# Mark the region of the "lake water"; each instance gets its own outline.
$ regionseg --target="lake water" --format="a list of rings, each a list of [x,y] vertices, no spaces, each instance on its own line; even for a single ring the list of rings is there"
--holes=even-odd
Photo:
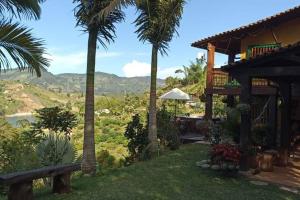
[[[8,123],[15,127],[17,127],[17,122],[21,120],[25,120],[24,119],[29,121],[31,123],[35,121],[35,117],[32,115],[23,115],[21,116],[11,116],[5,117]]]

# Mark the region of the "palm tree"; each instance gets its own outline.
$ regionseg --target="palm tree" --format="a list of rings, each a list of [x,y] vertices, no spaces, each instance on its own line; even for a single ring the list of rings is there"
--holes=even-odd
[[[21,0],[0,0],[0,66],[0,71],[10,69],[12,65],[12,61],[20,70],[28,69],[33,72],[36,72],[37,76],[41,76],[41,70],[49,66],[49,60],[44,57],[45,53],[45,49],[43,46],[43,41],[32,36],[30,29],[20,26],[19,23],[12,23],[10,19],[16,17],[20,19],[24,17],[30,19],[39,19],[41,10],[39,3],[43,2],[43,0],[29,0],[25,1]],[[6,15],[11,15],[7,18]]]
[[[145,42],[149,42],[152,46],[151,73],[150,95],[149,114],[149,134],[150,146],[149,150],[153,153],[157,152],[158,145],[157,144],[156,100],[156,91],[157,69],[157,61],[158,51],[162,55],[166,55],[169,46],[169,42],[172,40],[174,33],[177,33],[177,29],[179,26],[183,11],[183,7],[185,3],[185,0],[136,0],[135,2],[138,12],[138,16],[135,22],[137,28],[136,32],[140,41]]]
[[[82,173],[93,175],[96,171],[95,149],[94,134],[94,85],[95,65],[96,55],[97,39],[102,46],[106,48],[105,42],[109,43],[114,41],[116,28],[114,24],[119,22],[124,19],[124,14],[120,9],[115,9],[111,12],[104,16],[99,14],[108,6],[109,6],[112,0],[74,0],[74,3],[76,3],[75,12],[75,16],[77,19],[77,25],[83,28],[85,32],[87,32],[89,36],[88,41],[87,66],[86,88],[84,133],[83,155],[82,168]]]

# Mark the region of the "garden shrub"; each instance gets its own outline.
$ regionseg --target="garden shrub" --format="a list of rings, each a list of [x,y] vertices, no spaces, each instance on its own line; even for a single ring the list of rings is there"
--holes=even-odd
[[[149,142],[148,137],[148,131],[146,127],[145,129],[142,123],[141,124],[140,116],[137,114],[132,117],[132,121],[129,122],[126,128],[125,134],[124,134],[127,139],[128,139],[128,143],[129,157],[126,159],[130,162],[132,162],[136,160],[144,160],[149,158],[150,157],[150,153],[147,147],[148,147]]]
[[[60,164],[66,164],[74,162],[74,161],[76,157],[76,151],[74,145],[70,143],[70,141],[64,136],[59,135],[47,134],[41,143],[37,145],[36,151],[41,165],[46,166],[52,166]]]
[[[75,160],[76,155],[76,151],[74,145],[70,141],[70,134],[72,130],[77,124],[78,122],[75,115],[69,111],[59,107],[52,107],[40,109],[35,112],[39,113],[36,116],[37,122],[32,124],[32,132],[43,133],[44,137],[41,143],[38,144],[36,151],[40,161],[41,165],[46,166],[71,163]]]
[[[157,135],[161,142],[161,144],[165,146],[170,148],[172,150],[178,149],[180,145],[180,141],[179,136],[180,132],[178,127],[176,126],[174,121],[172,121],[172,113],[171,113],[167,111],[165,106],[163,106],[162,109],[158,110],[157,113]]]
[[[227,118],[223,122],[222,124],[224,132],[224,135],[231,137],[235,143],[239,143],[240,139],[240,122],[241,118],[240,117],[241,115],[239,110],[235,108],[227,108]]]
[[[254,145],[259,146],[260,146],[265,149],[268,148],[270,148],[272,145],[272,140],[271,131],[269,126],[265,124],[257,124],[253,126],[252,131],[252,141]]]
[[[109,151],[105,150],[101,150],[98,154],[97,152],[96,160],[99,165],[100,169],[111,168],[117,167],[116,160],[114,156],[110,155]]]
[[[226,173],[237,172],[239,168],[239,165],[241,154],[238,148],[229,144],[216,144],[218,145],[213,145],[210,154],[210,163],[212,167],[212,169],[217,169],[221,170]]]
[[[39,135],[35,135],[28,131],[21,131],[16,128],[14,128],[6,122],[4,118],[0,118],[0,173],[7,173],[15,171],[25,170],[33,168],[39,166],[37,157],[34,150],[35,146],[40,140]]]

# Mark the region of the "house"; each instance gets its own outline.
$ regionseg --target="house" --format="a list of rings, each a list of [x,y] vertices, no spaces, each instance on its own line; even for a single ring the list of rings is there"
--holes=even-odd
[[[227,102],[228,106],[233,106],[235,98],[239,98],[240,103],[246,104],[252,106],[249,112],[242,113],[241,118],[240,145],[244,153],[242,157],[241,168],[243,171],[249,169],[246,152],[250,144],[251,131],[253,119],[259,116],[263,110],[263,105],[267,105],[265,120],[272,128],[272,135],[274,143],[274,148],[279,149],[282,165],[286,165],[288,160],[291,144],[295,135],[298,134],[300,121],[300,24],[300,6],[298,6],[275,15],[258,21],[254,23],[208,37],[193,43],[191,46],[207,50],[207,77],[205,95],[206,104],[205,113],[205,119],[212,119],[213,97],[215,94],[227,96]],[[216,52],[228,55],[228,64],[219,68],[214,68],[215,51]],[[261,109],[256,109],[252,99],[259,97],[266,100],[263,104],[257,106]],[[232,86],[236,80],[239,84]]]

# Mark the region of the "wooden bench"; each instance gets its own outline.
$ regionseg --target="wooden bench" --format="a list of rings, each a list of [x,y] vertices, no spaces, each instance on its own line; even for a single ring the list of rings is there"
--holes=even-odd
[[[43,168],[20,172],[12,173],[4,175],[0,175],[0,185],[5,185],[9,186],[8,196],[8,200],[33,200],[33,180],[48,177],[53,177],[53,183],[52,192],[61,194],[62,193],[67,193],[71,191],[70,182],[70,177],[72,172],[81,170],[81,164],[72,164],[56,166],[47,167]]]

